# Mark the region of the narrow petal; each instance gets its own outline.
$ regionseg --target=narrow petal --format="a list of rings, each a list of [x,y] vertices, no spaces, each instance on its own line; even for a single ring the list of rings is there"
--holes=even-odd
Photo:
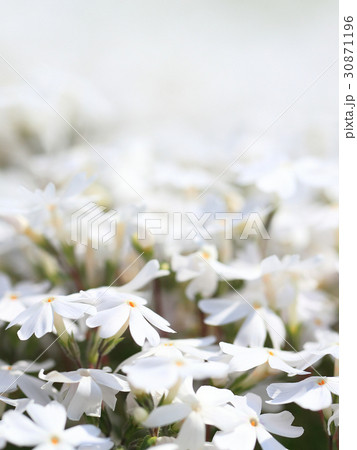
[[[138,308],[135,307],[131,309],[129,323],[130,332],[134,340],[138,345],[143,346],[146,339],[149,341],[150,345],[155,346],[159,345],[160,341],[160,337],[158,333],[143,317]]]
[[[58,299],[53,302],[53,308],[57,314],[63,317],[71,319],[78,319],[86,314],[95,314],[97,309],[93,306],[83,303]]]
[[[307,374],[308,372],[294,368],[289,365],[286,363],[281,359],[275,356],[269,356],[269,357],[268,361],[270,366],[274,369],[283,371],[289,374],[297,375],[298,374],[302,375],[303,374]]]
[[[9,411],[4,414],[2,421],[2,431],[6,440],[18,446],[34,446],[42,442],[46,439],[46,432],[27,417],[15,411]]]
[[[5,370],[1,370],[0,373],[0,392],[3,393],[13,391],[17,389],[17,380],[19,376],[20,375],[15,375],[10,372],[12,371]]]
[[[269,432],[282,436],[287,437],[295,438],[301,436],[305,430],[301,427],[293,426],[291,425],[294,420],[294,416],[288,411],[283,411],[276,414],[264,414],[260,416],[260,421]]]
[[[277,316],[274,312],[267,308],[260,308],[261,315],[266,322],[266,327],[271,338],[274,348],[280,348],[285,340],[286,332],[284,324],[280,317]]]
[[[107,310],[101,311],[87,319],[86,323],[90,328],[101,326],[100,333],[101,338],[108,338],[113,336],[128,322],[130,311],[130,307],[126,304],[122,304],[117,307]]]
[[[65,427],[67,418],[66,411],[64,407],[60,403],[56,402],[52,402],[44,406],[37,404],[32,404],[28,406],[27,411],[33,421],[37,424],[43,429],[54,433],[63,431]]]
[[[266,350],[261,348],[252,348],[242,347],[234,345],[221,342],[220,346],[223,352],[234,356],[230,363],[230,371],[245,371],[258,366],[265,363],[268,359],[268,354]]]
[[[261,397],[255,394],[251,393],[247,393],[246,396],[246,402],[248,406],[249,407],[255,411],[257,415],[260,415],[262,407],[262,401]]]
[[[224,407],[218,406],[220,407],[210,407],[205,409],[202,414],[205,424],[214,426],[222,430],[232,430],[235,426],[237,422],[237,418],[233,411]]]
[[[205,323],[212,325],[222,325],[238,321],[249,314],[249,306],[239,301],[233,300],[226,300],[222,299],[220,300],[203,300],[199,302],[199,307],[203,312],[211,314],[210,316],[205,319]]]
[[[165,319],[153,311],[148,308],[144,306],[138,306],[138,308],[144,317],[152,324],[156,327],[164,331],[172,333],[176,332],[169,327],[170,323]]]
[[[66,430],[64,433],[65,440],[70,443],[74,447],[83,446],[87,446],[91,448],[101,448],[100,445],[111,441],[107,438],[102,438],[98,437],[98,428],[92,425],[77,425]],[[94,446],[97,445],[98,447]]]
[[[245,346],[259,347],[263,347],[266,337],[266,326],[264,321],[260,314],[260,308],[258,313],[254,310],[251,311],[240,329],[234,341],[234,344]]]
[[[177,438],[178,443],[180,448],[184,448],[187,450],[193,450],[200,449],[203,447],[205,440],[205,425],[201,417],[198,413],[193,411],[188,416],[184,422],[181,428]]]
[[[156,278],[168,275],[169,271],[164,270],[160,270],[160,265],[158,260],[152,260],[147,263],[133,279],[129,282],[119,288],[122,292],[132,292],[137,291],[141,289],[151,281]]]
[[[129,389],[128,383],[121,378],[117,375],[110,373],[104,372],[103,370],[93,369],[89,369],[91,376],[98,384],[111,388],[117,392]]]
[[[254,450],[256,441],[256,433],[253,427],[249,424],[244,424],[237,427],[232,431],[218,431],[214,437],[213,442],[219,450],[231,450],[237,448],[237,445],[239,445],[239,450]]]
[[[41,405],[46,405],[50,401],[50,397],[49,397],[47,392],[41,389],[44,384],[42,381],[30,375],[22,374],[17,381],[19,387],[25,395],[29,398],[34,400]]]
[[[183,403],[174,403],[169,405],[160,406],[156,408],[150,413],[148,417],[143,423],[143,425],[150,428],[153,427],[163,426],[171,424],[180,421],[186,417],[191,413],[191,408],[187,404]]]
[[[256,429],[257,439],[263,450],[288,450],[283,445],[279,443],[276,439],[267,432],[263,426],[257,426]]]
[[[83,413],[92,416],[99,417],[100,413],[102,398],[102,394],[100,389],[98,385],[89,377],[83,377],[78,385],[77,389],[73,397],[69,403],[67,413],[68,417],[72,420],[79,420]]]
[[[305,393],[309,387],[309,379],[296,383],[275,383],[271,384],[267,387],[267,391],[268,395],[273,399],[267,403],[274,404],[281,404],[293,402],[297,398]]]
[[[233,392],[228,389],[222,389],[211,386],[201,386],[197,391],[196,395],[200,402],[201,400],[205,405],[218,406],[222,405],[230,401],[233,397]]]

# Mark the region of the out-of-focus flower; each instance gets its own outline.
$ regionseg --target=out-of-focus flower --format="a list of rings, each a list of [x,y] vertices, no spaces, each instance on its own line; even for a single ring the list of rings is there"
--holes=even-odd
[[[314,364],[327,355],[330,355],[334,358],[338,360],[339,358],[339,334],[336,332],[328,330],[319,330],[316,332],[317,342],[311,342],[305,343],[303,352],[301,353],[304,355],[304,359],[299,366],[302,370]]]
[[[95,305],[105,304],[107,301],[112,302],[118,293],[125,293],[129,294],[140,295],[140,293],[152,280],[166,276],[171,272],[160,268],[159,260],[151,260],[145,264],[145,265],[136,275],[131,281],[121,286],[105,286],[98,288],[90,289],[86,291],[80,291],[80,293],[87,303]]]
[[[336,170],[336,164],[332,161],[325,161],[320,159],[309,157],[305,157],[295,160],[289,160],[284,156],[278,155],[276,156],[269,154],[269,156],[251,164],[244,164],[237,166],[238,170],[238,177],[237,181],[239,185],[255,185],[262,191],[268,193],[273,193],[284,199],[288,198],[294,195],[300,183],[317,189],[328,188],[332,182],[336,182],[338,174]]]
[[[143,424],[148,427],[154,427],[168,425],[175,422],[183,421],[177,440],[179,448],[184,448],[188,450],[195,450],[203,447],[205,440],[205,425],[211,425],[221,429],[226,429],[233,425],[231,414],[224,407],[227,403],[233,399],[233,394],[230,390],[224,389],[220,389],[210,386],[201,386],[195,394],[192,385],[192,380],[187,379],[181,388],[177,396],[177,400],[172,404],[160,406],[153,410]]]
[[[267,387],[267,393],[273,399],[268,401],[266,403],[277,405],[294,402],[303,408],[315,411],[324,409],[328,407],[332,404],[332,394],[339,395],[339,377],[328,377],[312,376],[301,381],[293,383],[273,383]]]
[[[208,378],[223,378],[227,375],[228,369],[227,364],[219,362],[211,361],[207,362],[201,359],[186,357],[179,355],[168,355],[165,357],[152,356],[135,360],[133,364],[123,366],[122,370],[127,373],[130,384],[136,389],[148,392],[155,391],[159,391],[163,389],[169,389],[181,383],[188,377],[192,377],[193,379],[202,380]]]
[[[281,450],[285,449],[270,433],[286,437],[297,438],[303,434],[303,428],[291,425],[295,417],[290,412],[285,411],[275,414],[261,414],[261,410],[262,402],[260,397],[250,393],[243,397],[236,396],[230,401],[234,406],[226,406],[227,411],[230,411],[235,420],[233,425],[229,431],[219,431],[215,434],[213,442],[219,450],[228,450],[238,447],[243,450],[254,450],[257,439],[263,450]]]
[[[219,354],[219,347],[211,345],[215,342],[216,338],[213,336],[208,336],[203,338],[180,339],[170,340],[166,338],[161,338],[159,345],[155,346],[151,346],[146,342],[143,347],[142,351],[138,352],[122,362],[118,367],[119,369],[130,364],[136,360],[152,356],[171,358],[177,358],[192,357],[202,361],[213,357]]]
[[[8,442],[20,447],[32,447],[40,450],[69,450],[81,448],[92,449],[100,449],[105,450],[111,448],[113,445],[109,439],[100,437],[100,429],[92,425],[78,425],[66,430],[65,427],[67,417],[65,407],[57,402],[52,402],[45,406],[34,404],[29,405],[27,409],[30,418],[15,411],[9,411],[5,413],[0,424],[0,429],[3,435]]]
[[[39,339],[47,333],[52,332],[58,318],[77,319],[81,318],[86,314],[95,314],[97,309],[85,302],[85,299],[79,294],[63,295],[49,294],[46,296],[38,296],[29,300],[34,304],[22,312],[11,321],[7,328],[17,325],[21,326],[17,334],[21,340],[27,340],[34,334]]]
[[[44,383],[40,380],[26,373],[30,372],[37,372],[44,368],[49,368],[54,365],[52,361],[47,361],[39,364],[28,361],[19,361],[11,365],[9,365],[2,361],[0,361],[0,394],[2,394],[16,391],[18,388],[29,398],[43,405],[47,404],[50,400],[49,392],[46,392],[42,390]]]
[[[221,276],[223,280],[229,280],[240,279],[240,274],[239,270],[224,264],[218,261],[218,253],[216,247],[209,245],[204,245],[200,250],[187,256],[178,255],[174,255],[171,262],[172,269],[176,272],[176,280],[179,282],[185,282],[189,281],[186,291],[186,296],[193,301],[198,294],[205,298],[212,296],[216,290]]]
[[[221,342],[220,345],[223,353],[233,356],[229,363],[229,371],[231,372],[248,370],[266,363],[273,369],[282,371],[287,373],[290,375],[301,375],[309,373],[291,366],[288,362],[292,363],[296,366],[303,359],[299,353],[284,351],[268,348],[262,348],[258,347],[252,348],[246,347],[242,347],[223,342]]]
[[[48,183],[44,190],[36,189],[34,193],[23,187],[22,190],[22,200],[26,202],[23,207],[24,215],[27,216],[31,224],[35,227],[43,227],[53,222],[53,214],[57,214],[60,219],[64,215],[77,210],[80,206],[89,201],[88,197],[81,197],[82,192],[93,182],[93,178],[88,178],[85,173],[78,173],[70,182],[67,186],[58,191],[53,183]]]
[[[48,381],[44,388],[52,387],[52,383],[65,383],[60,392],[60,396],[63,404],[66,408],[68,418],[72,420],[79,420],[84,413],[89,416],[100,417],[102,402],[106,403],[110,408],[114,410],[116,403],[116,394],[120,391],[129,391],[129,387],[123,376],[110,373],[106,370],[90,369],[81,368],[75,371],[65,372],[52,371],[46,375],[41,369],[39,376],[42,380]]]
[[[49,286],[49,282],[37,283],[39,284],[28,282],[21,282],[14,285],[11,284],[9,277],[4,274],[0,274],[0,320],[7,322],[11,321],[33,303],[28,300],[33,296],[46,291]]]

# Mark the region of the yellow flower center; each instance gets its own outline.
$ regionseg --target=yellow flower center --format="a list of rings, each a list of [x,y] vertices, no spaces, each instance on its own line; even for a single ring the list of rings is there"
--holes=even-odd
[[[322,386],[322,385],[326,384],[326,381],[323,379],[321,379],[318,383],[318,385]]]
[[[55,297],[48,297],[45,301],[48,303],[50,303],[54,301],[55,299]]]
[[[269,355],[274,356],[274,353],[272,351],[268,351],[268,353]]]
[[[59,438],[57,437],[53,437],[51,438],[51,442],[53,445],[57,445],[59,442]]]
[[[8,297],[12,300],[17,300],[18,298],[18,296],[16,294],[12,294]]]
[[[54,204],[48,204],[47,207],[48,211],[52,212],[56,209],[56,205]]]
[[[201,255],[204,259],[209,259],[211,255],[210,254],[208,251],[203,251],[202,250]]]
[[[133,308],[137,306],[136,305],[133,301],[128,301],[128,305]]]
[[[251,420],[250,418],[250,423],[253,427],[257,427],[258,426],[258,422],[257,420],[252,418]]]

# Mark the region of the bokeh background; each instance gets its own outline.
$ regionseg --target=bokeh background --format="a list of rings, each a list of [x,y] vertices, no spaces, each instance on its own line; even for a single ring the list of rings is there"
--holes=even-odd
[[[199,141],[219,151],[233,152],[262,131],[337,58],[338,2],[334,0],[294,1],[187,0],[70,1],[34,1],[18,0],[14,2],[1,2],[0,52],[14,68],[45,96],[51,100],[62,90],[76,93],[93,122],[110,119],[118,134],[164,140],[183,149]],[[337,100],[337,68],[336,64],[281,118],[260,143],[272,139],[277,146],[287,142],[297,150],[302,141],[312,146],[322,140],[326,147],[333,149],[336,142]],[[36,103],[39,99],[11,68],[1,60],[0,69],[2,88],[22,88],[24,96]],[[48,107],[39,104],[48,120],[59,122],[58,127],[64,126]],[[60,112],[68,115],[70,106],[64,101],[58,107]]]

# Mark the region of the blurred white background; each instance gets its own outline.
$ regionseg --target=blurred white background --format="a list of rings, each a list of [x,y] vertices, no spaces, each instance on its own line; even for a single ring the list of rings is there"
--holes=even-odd
[[[98,120],[105,119],[103,111],[108,107],[118,133],[153,136],[190,146],[189,141],[196,136],[218,149],[236,153],[261,132],[334,61],[338,53],[338,2],[334,0],[275,0],[271,1],[209,0],[115,0],[69,1],[18,0],[13,2],[1,1],[0,53],[47,98],[51,98],[51,91],[62,88],[63,83],[83,87],[84,91],[101,94],[108,104],[91,112]],[[255,147],[264,146],[269,138],[271,146],[290,146],[289,151],[299,152],[299,145],[310,146],[312,151],[334,152],[337,139],[338,70],[336,63],[272,128]],[[0,59],[0,82],[3,87],[20,86],[30,96],[37,96],[4,61]],[[57,103],[57,107],[66,117],[67,110]],[[49,115],[54,113],[48,108]]]

